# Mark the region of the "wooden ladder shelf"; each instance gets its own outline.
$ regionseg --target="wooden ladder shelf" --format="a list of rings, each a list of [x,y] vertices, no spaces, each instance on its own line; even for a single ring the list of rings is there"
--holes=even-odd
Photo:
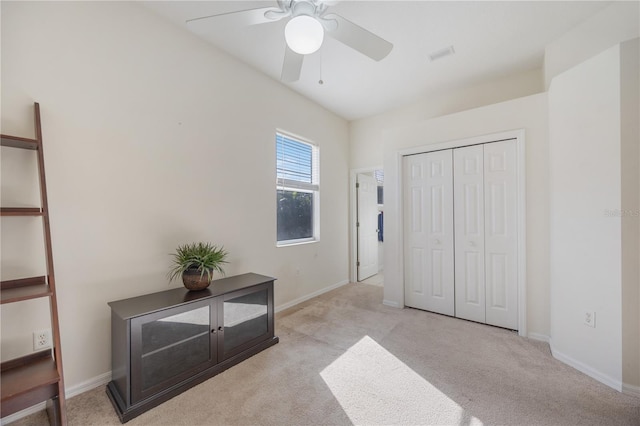
[[[53,348],[31,354],[15,359],[3,362],[0,368],[0,379],[1,397],[0,416],[3,418],[47,400],[50,423],[56,425],[67,425],[65,398],[58,313],[56,296],[52,248],[42,142],[42,134],[39,103],[34,103],[36,139],[32,139],[1,134],[1,146],[36,151],[37,158],[41,203],[41,207],[0,207],[0,216],[42,217],[46,260],[46,276],[29,277],[0,282],[0,303],[5,304],[46,297],[50,301],[51,324]]]

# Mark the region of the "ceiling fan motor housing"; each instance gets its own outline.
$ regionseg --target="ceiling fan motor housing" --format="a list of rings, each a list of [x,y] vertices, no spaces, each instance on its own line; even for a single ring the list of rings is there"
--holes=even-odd
[[[321,9],[321,4],[313,0],[292,0],[291,5],[291,11],[293,17],[304,15],[310,16],[315,18],[320,15]]]

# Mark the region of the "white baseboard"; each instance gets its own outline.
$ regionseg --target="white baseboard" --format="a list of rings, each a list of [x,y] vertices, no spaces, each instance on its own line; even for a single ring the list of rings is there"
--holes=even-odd
[[[547,335],[542,334],[533,332],[531,332],[527,334],[527,337],[530,339],[540,341],[547,343],[551,342],[550,341],[550,337]]]
[[[382,301],[383,305],[395,308],[402,308],[398,302],[385,299]]]
[[[111,371],[107,372],[76,385],[70,387],[65,389],[66,399],[68,399],[101,386],[105,386],[111,379]],[[46,402],[42,402],[30,407],[26,409],[5,417],[1,419],[1,425],[5,425],[35,413],[46,409]]]
[[[635,396],[639,398],[640,398],[640,386],[631,385],[629,384],[623,383],[622,386],[622,392],[629,395]]]
[[[111,371],[109,371],[100,375],[66,389],[66,397],[71,398],[78,395],[101,386],[106,386],[111,379]]]
[[[351,281],[348,280],[344,280],[325,288],[319,290],[291,301],[275,307],[275,312],[279,312],[294,306],[298,304],[318,296],[347,284]]]
[[[588,365],[554,349],[552,340],[550,338],[549,342],[552,355],[555,358],[576,369],[602,383],[622,393],[622,382],[611,377]]]

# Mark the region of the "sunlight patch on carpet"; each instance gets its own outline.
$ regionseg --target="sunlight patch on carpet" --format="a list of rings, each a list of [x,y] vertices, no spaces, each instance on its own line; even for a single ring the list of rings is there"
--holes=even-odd
[[[347,415],[354,424],[450,424],[479,426],[483,424],[480,420],[466,413],[464,409],[368,336],[365,336],[319,373]]]

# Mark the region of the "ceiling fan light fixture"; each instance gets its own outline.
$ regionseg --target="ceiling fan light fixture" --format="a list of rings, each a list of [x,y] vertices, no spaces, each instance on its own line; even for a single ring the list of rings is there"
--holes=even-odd
[[[324,30],[321,23],[313,17],[305,15],[300,15],[293,18],[286,24],[285,31],[285,39],[287,44],[290,49],[299,54],[310,54],[315,52],[322,46],[324,35]]]

